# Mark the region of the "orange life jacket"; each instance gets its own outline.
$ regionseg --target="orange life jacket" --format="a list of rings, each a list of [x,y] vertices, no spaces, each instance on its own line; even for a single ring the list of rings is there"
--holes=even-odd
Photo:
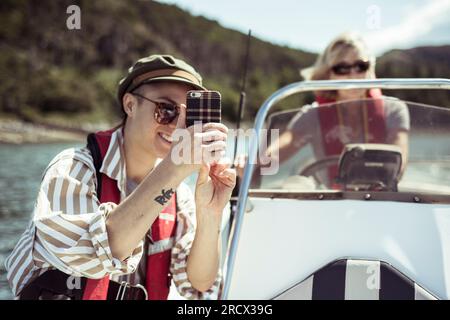
[[[363,106],[363,111],[364,143],[385,143],[386,139],[385,109],[383,103],[381,90],[377,89],[369,89],[367,97],[373,99],[367,101]],[[338,155],[342,152],[344,145],[338,136],[326,135],[337,127],[342,127],[344,123],[340,123],[342,117],[340,114],[339,104],[332,108],[320,107],[321,105],[336,102],[333,100],[326,99],[317,95],[316,100],[319,104],[318,113],[322,136],[322,145],[326,156]],[[329,166],[328,173],[330,180],[331,178],[333,188],[340,189],[333,181],[337,176],[338,170],[338,165]]]

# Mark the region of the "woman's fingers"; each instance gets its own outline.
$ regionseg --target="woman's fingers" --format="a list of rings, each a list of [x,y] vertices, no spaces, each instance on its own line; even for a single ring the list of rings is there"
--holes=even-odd
[[[217,163],[214,164],[211,168],[212,173],[217,174],[231,167],[231,161],[229,158],[225,157],[222,157],[224,158],[219,159]]]
[[[216,141],[214,142],[206,145],[202,145],[202,161],[203,163],[214,164],[218,162],[221,158],[225,156],[226,144],[224,141]]]
[[[226,145],[227,136],[224,132],[216,129],[212,129],[209,131],[203,132],[201,135],[203,155],[204,159],[203,160],[204,163],[215,164],[221,159],[225,157],[227,144]]]
[[[204,132],[212,130],[218,130],[226,134],[228,134],[228,129],[224,124],[220,123],[209,122],[211,123],[207,123],[203,124],[202,131]]]
[[[178,134],[173,134],[174,140],[178,142],[176,145],[178,154],[189,154],[184,163],[194,165],[194,168],[199,169],[201,164],[216,164],[220,159],[225,157],[227,144],[227,134],[228,130],[225,125],[218,123],[208,123],[199,127],[195,125],[187,128],[183,130],[186,109],[182,104],[180,115],[177,124],[177,129],[181,129]]]
[[[227,168],[223,170],[218,171],[215,167],[216,166],[211,166],[210,174],[211,178],[217,181],[219,181],[225,185],[230,188],[234,187],[234,186],[236,182],[236,171],[235,169]]]
[[[248,156],[244,154],[240,154],[236,156],[234,163],[234,167],[236,168],[237,174],[240,178],[242,178],[244,171],[245,166],[248,158]]]
[[[225,157],[227,144],[226,145],[228,128],[222,124],[218,123],[208,123],[203,126],[203,131],[201,134],[203,153],[203,163],[216,164],[221,159]]]
[[[227,145],[225,141],[214,141],[214,142],[207,144],[203,144],[202,146],[203,152],[212,153],[210,152],[216,151],[220,151],[223,150],[224,152],[227,146]]]
[[[236,170],[231,168],[226,168],[222,173],[222,175],[226,177],[231,181],[236,181],[236,174],[237,176]]]
[[[210,166],[206,164],[203,164],[200,168],[199,174],[197,180],[197,185],[200,185],[206,183],[208,180],[210,170]]]
[[[234,166],[238,168],[244,168],[247,161],[248,156],[244,154],[240,154],[238,155],[237,155],[234,162]]]
[[[226,141],[227,139],[227,134],[224,133],[224,132],[214,129],[215,130],[207,131],[202,133],[202,141],[205,142],[217,141],[221,140],[222,141]]]

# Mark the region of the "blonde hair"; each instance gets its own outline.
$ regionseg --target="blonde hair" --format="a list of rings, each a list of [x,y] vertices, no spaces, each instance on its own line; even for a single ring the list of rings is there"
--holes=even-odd
[[[301,70],[300,73],[305,80],[328,80],[330,77],[331,67],[336,64],[342,61],[342,60],[349,50],[356,50],[360,57],[370,62],[370,66],[368,72],[370,78],[375,78],[375,64],[376,60],[374,55],[370,51],[364,40],[358,33],[351,32],[347,32],[338,36],[329,44],[321,55],[319,55],[315,63],[312,67],[306,68]],[[336,99],[336,91],[321,91],[316,93],[325,98]]]

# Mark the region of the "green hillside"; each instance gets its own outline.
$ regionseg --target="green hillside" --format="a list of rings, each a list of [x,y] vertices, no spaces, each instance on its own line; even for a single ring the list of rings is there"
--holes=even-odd
[[[236,31],[224,28],[216,22],[200,16],[194,16],[174,6],[151,1],[98,0],[92,1],[59,0],[55,1],[21,0],[1,0],[0,6],[0,117],[12,117],[33,121],[71,124],[75,126],[86,121],[115,120],[120,114],[115,96],[117,83],[129,65],[138,58],[154,53],[167,53],[183,58],[194,65],[204,76],[206,87],[222,91],[225,117],[232,121],[236,113],[246,41],[246,35]],[[247,84],[248,108],[245,118],[250,119],[256,112],[258,107],[269,94],[284,84],[299,80],[299,69],[311,65],[315,59],[315,54],[276,45],[253,38],[250,55],[250,67]],[[379,66],[381,76],[449,76],[448,68],[450,57],[450,47],[442,47],[419,56],[424,51],[394,51],[381,58]],[[66,7],[75,3],[81,7],[81,30],[67,30],[66,25]],[[413,60],[420,56],[421,66],[416,68]],[[441,101],[450,101],[448,94],[444,94]],[[401,58],[406,53],[411,60]],[[440,54],[442,59],[438,62],[435,57]],[[437,66],[444,63],[447,69]],[[301,98],[294,103],[304,103]],[[400,55],[401,65],[396,62]]]
[[[450,78],[450,45],[445,46],[427,47],[421,47],[405,50],[393,50],[385,54],[378,59],[377,72],[378,77],[384,77],[388,78],[392,77],[403,78],[413,77],[422,78]],[[442,90],[410,90],[406,91],[396,91],[396,96],[403,99],[413,101],[438,105],[443,106],[450,107],[450,92]]]

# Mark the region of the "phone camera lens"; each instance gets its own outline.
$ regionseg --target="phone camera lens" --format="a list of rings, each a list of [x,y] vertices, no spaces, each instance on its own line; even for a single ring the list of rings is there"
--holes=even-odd
[[[201,97],[201,93],[199,92],[191,92],[190,95],[192,98],[199,98]]]

